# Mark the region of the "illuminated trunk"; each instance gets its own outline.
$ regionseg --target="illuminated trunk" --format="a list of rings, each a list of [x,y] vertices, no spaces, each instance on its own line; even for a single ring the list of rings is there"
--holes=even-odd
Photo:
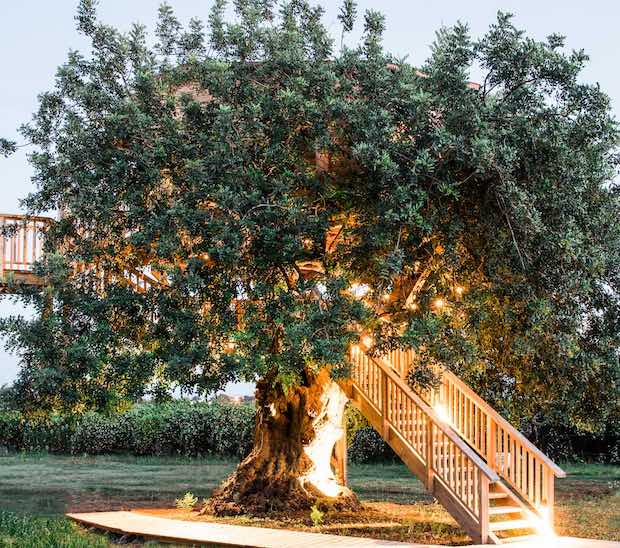
[[[252,452],[237,468],[233,473],[214,493],[204,510],[218,515],[257,514],[287,510],[308,510],[313,505],[323,501],[339,509],[357,508],[359,504],[357,498],[337,477],[332,467],[334,446],[343,434],[343,416],[346,396],[339,386],[331,379],[327,370],[323,370],[317,375],[307,375],[305,386],[293,387],[286,394],[281,387],[271,387],[268,382],[260,381],[257,386],[257,408],[255,442]]]

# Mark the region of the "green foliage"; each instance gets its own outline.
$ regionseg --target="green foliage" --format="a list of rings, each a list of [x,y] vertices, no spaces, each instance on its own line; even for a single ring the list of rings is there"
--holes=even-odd
[[[141,404],[124,413],[112,416],[89,412],[78,420],[60,418],[42,419],[24,418],[18,411],[0,412],[0,448],[5,447],[13,451],[45,452],[81,455],[116,454],[131,454],[139,456],[172,456],[193,457],[213,455],[225,458],[242,459],[252,448],[254,429],[254,409],[249,405],[231,405],[215,402],[207,404],[176,401],[164,404]],[[542,426],[524,422],[520,427],[534,443],[555,459],[572,461],[580,460],[620,464],[620,432],[617,426],[620,421],[612,421],[606,431],[595,434],[586,434],[575,428]],[[346,408],[348,458],[354,463],[389,463],[397,457],[356,408],[351,405]]]
[[[4,411],[14,409],[17,405],[17,395],[16,391],[14,387],[10,385],[5,384],[0,386],[0,411]]]
[[[68,548],[106,548],[110,545],[106,537],[88,533],[78,529],[76,525],[68,520],[55,518],[51,519],[21,515],[0,511],[0,545],[21,548],[55,548],[59,547]]]
[[[312,521],[314,527],[317,527],[323,524],[324,516],[324,512],[323,512],[315,505],[313,505],[311,509],[310,517]]]
[[[382,438],[370,425],[367,420],[355,406],[349,404],[345,409],[345,419],[347,439],[347,457],[351,462],[363,464],[368,463],[381,463],[392,462],[397,458],[394,452]]]
[[[31,409],[82,413],[88,409],[112,411],[147,392],[162,395],[175,388],[206,394],[231,382],[270,378],[275,383],[302,383],[307,372],[330,364],[334,377],[347,375],[346,350],[362,328],[374,334],[377,353],[398,347],[415,349],[423,363],[440,363],[462,376],[513,421],[547,426],[574,425],[582,431],[602,431],[618,409],[620,326],[620,204],[616,182],[618,127],[610,112],[609,97],[581,76],[588,57],[581,51],[567,51],[557,34],[542,41],[529,38],[502,12],[486,34],[474,38],[462,24],[439,31],[428,60],[418,70],[383,50],[384,17],[374,11],[365,13],[362,43],[335,55],[320,9],[303,0],[272,2],[249,0],[234,3],[235,18],[227,21],[224,1],[216,1],[205,29],[195,20],[185,30],[168,7],[162,6],[153,49],[140,26],[124,34],[99,22],[91,1],[80,2],[77,26],[95,46],[85,55],[73,51],[58,72],[55,89],[41,95],[39,109],[22,133],[36,148],[31,156],[37,189],[24,203],[34,213],[60,209],[66,214],[48,233],[49,256],[39,269],[50,280],[49,294],[24,292],[22,299],[40,313],[32,319],[8,318],[0,323],[11,348],[21,354],[23,367],[17,387],[23,404]],[[150,266],[167,279],[166,285],[141,294],[114,278],[101,289],[90,274],[72,275],[71,263],[97,264],[113,275]],[[325,233],[334,223],[342,224],[342,241],[326,256]],[[346,32],[354,24],[354,4],[346,1],[340,18]],[[313,279],[298,277],[304,261],[321,263]],[[345,291],[354,281],[372,288],[362,300]],[[473,66],[481,69],[480,88],[467,82]],[[324,169],[317,169],[317,152],[332,159]]]
[[[397,457],[396,455],[379,434],[370,425],[359,429],[355,434],[352,442],[348,448],[348,456],[352,462],[364,464],[369,463],[384,463],[393,462]]]
[[[429,367],[427,364],[421,363],[414,363],[407,373],[406,380],[409,386],[415,391],[419,393],[425,389],[434,388],[438,387],[441,381],[440,376],[436,368]]]
[[[86,414],[78,420],[72,421],[56,418],[50,420],[26,419],[18,412],[0,412],[0,445],[15,451],[45,451],[54,453],[99,455],[119,453],[146,456],[178,455],[188,457],[211,455],[241,459],[249,453],[252,447],[254,434],[254,408],[248,404],[234,405],[212,402],[207,404],[184,401],[175,401],[164,404],[141,404],[123,413],[111,416],[92,412]],[[347,406],[345,418],[347,426],[348,457],[353,462],[359,463],[392,461],[395,457],[392,451],[355,407]]]
[[[15,142],[8,140],[4,138],[0,138],[0,156],[3,156],[7,157],[11,154],[15,152],[17,148]]]
[[[354,405],[348,404],[345,408],[345,414],[344,418],[346,427],[347,446],[350,446],[358,430],[361,428],[370,426],[367,420],[362,414]]]
[[[0,446],[15,449],[23,447],[23,438],[21,428],[21,414],[16,411],[11,412],[3,411],[0,414]]]
[[[352,31],[353,30],[356,17],[357,13],[357,7],[356,3],[352,0],[343,0],[339,13],[338,18],[342,25],[341,46],[342,50],[344,38],[344,34]]]
[[[198,502],[198,499],[192,493],[188,491],[184,496],[175,500],[175,504],[176,508],[181,509],[190,510],[194,508]]]
[[[210,454],[240,459],[249,453],[253,443],[254,423],[254,408],[249,405],[232,405],[215,402],[207,403],[196,403],[185,401],[177,401],[165,404],[140,404],[123,413],[108,415],[91,412],[76,420],[70,421],[60,418],[44,419],[28,419],[15,412],[0,413],[0,445],[16,450],[98,455],[110,453],[125,453],[150,456],[177,455],[190,457]]]

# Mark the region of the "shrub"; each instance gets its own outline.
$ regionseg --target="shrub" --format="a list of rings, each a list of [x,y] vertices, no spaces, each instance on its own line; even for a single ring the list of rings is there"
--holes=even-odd
[[[366,418],[364,417],[359,409],[350,403],[345,407],[345,419],[347,439],[347,447],[352,444],[356,434],[359,429],[370,426]]]
[[[184,496],[175,500],[175,504],[176,508],[181,509],[185,509],[190,510],[194,508],[198,502],[198,499],[190,492],[186,492]]]
[[[347,428],[347,435],[348,457],[353,463],[371,463],[378,462],[393,461],[396,457],[395,453],[374,429],[370,425],[367,420],[355,406],[348,404],[345,413],[345,420]]]
[[[101,414],[93,413],[86,413],[78,423],[71,439],[70,452],[77,454],[102,454],[123,451],[119,444],[119,417],[109,417]]]
[[[351,461],[357,463],[369,463],[391,461],[395,460],[396,456],[393,451],[376,431],[371,426],[361,428],[356,432],[352,442],[348,448],[348,456]]]
[[[0,446],[6,447],[13,450],[17,450],[22,448],[22,441],[21,416],[18,412],[12,411],[7,411],[5,412],[0,412]]]
[[[246,405],[228,405],[215,402],[212,406],[212,416],[213,422],[211,430],[210,444],[215,454],[243,458],[251,451],[254,438],[254,418],[255,412],[254,408]]]
[[[213,455],[242,459],[252,450],[254,434],[254,407],[248,404],[234,405],[218,401],[206,402],[194,402],[186,400],[178,400],[166,403],[142,403],[121,414],[112,415],[90,412],[73,422],[61,417],[45,419],[25,419],[16,411],[0,412],[0,447],[6,447],[11,450],[46,451],[57,453],[88,454],[121,453],[150,456],[176,455],[190,457]],[[394,458],[391,450],[369,426],[367,421],[355,407],[347,406],[345,417],[350,458],[354,462],[375,462]]]
[[[318,527],[323,524],[324,518],[324,512],[322,512],[316,505],[312,505],[311,510],[310,517],[312,521],[314,527]]]
[[[254,408],[250,404],[236,405],[218,402],[191,402],[184,399],[167,403],[142,403],[121,414],[112,415],[90,412],[73,421],[60,417],[41,419],[27,419],[15,411],[0,412],[0,446],[13,450],[36,451],[81,454],[125,453],[137,455],[175,455],[192,457],[210,454],[225,457],[242,458],[248,454],[253,444],[254,422]]]

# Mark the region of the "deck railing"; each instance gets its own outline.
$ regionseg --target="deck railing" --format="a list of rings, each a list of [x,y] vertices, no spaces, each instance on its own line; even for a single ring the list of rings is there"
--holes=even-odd
[[[14,215],[0,214],[0,282],[6,274],[32,274],[34,264],[43,257],[43,244],[46,231],[54,222],[53,218],[21,215]],[[92,273],[99,288],[104,288],[107,283],[126,283],[138,292],[142,293],[161,283],[150,273],[148,267],[144,272],[128,267],[123,268],[121,272],[113,274],[107,269],[81,263],[76,263],[73,267],[75,274],[84,273]]]
[[[41,258],[43,253],[43,241],[46,230],[54,220],[46,217],[38,217],[19,215],[0,214],[0,270],[0,274],[5,272],[22,273],[31,273],[35,262]]]
[[[355,386],[372,405],[383,421],[383,437],[388,439],[391,431],[402,439],[425,468],[427,476],[426,481],[427,487],[432,488],[433,482],[439,481],[481,527],[482,535],[488,528],[488,506],[489,484],[499,479],[497,474],[464,442],[420,396],[411,390],[385,359],[369,357],[358,345],[351,348],[351,378]]]
[[[485,461],[494,470],[524,499],[538,510],[544,509],[546,513],[552,513],[554,504],[554,477],[564,477],[566,473],[545,455],[464,382],[450,371],[440,371],[440,385],[435,389],[422,394],[427,403],[436,410]],[[415,357],[411,350],[401,351],[390,352],[388,357],[390,365],[404,379]]]

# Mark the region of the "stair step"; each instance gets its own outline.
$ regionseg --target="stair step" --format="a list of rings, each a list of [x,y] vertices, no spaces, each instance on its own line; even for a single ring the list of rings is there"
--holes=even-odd
[[[540,541],[541,537],[537,535],[523,535],[521,536],[505,537],[501,539],[501,543],[504,544],[512,543],[527,542]]]
[[[496,515],[514,513],[521,513],[522,509],[517,506],[500,505],[498,506],[491,506],[489,509],[489,515]]]
[[[499,499],[508,498],[508,495],[504,492],[489,492],[489,499]]]
[[[521,519],[511,520],[492,522],[489,523],[489,527],[491,531],[505,531],[515,529],[532,529],[533,527],[529,521]]]

